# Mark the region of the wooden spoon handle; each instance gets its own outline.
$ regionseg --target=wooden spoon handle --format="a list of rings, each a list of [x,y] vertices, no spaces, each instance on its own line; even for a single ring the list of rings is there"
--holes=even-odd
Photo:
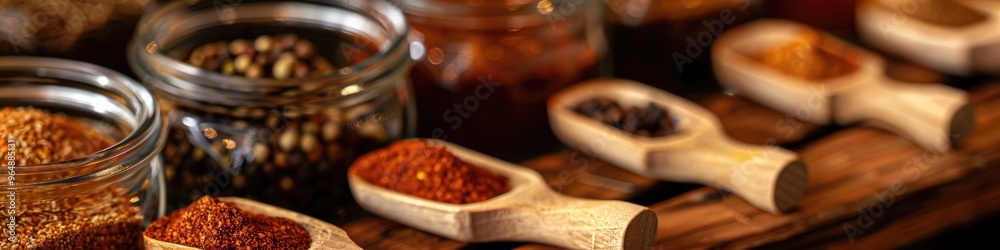
[[[707,136],[696,144],[660,150],[651,155],[649,172],[647,175],[662,179],[684,182],[693,182],[719,186],[741,197],[749,203],[763,210],[773,213],[779,213],[792,210],[804,194],[808,183],[808,168],[798,160],[794,153],[776,146],[764,146],[744,144],[725,137]]]
[[[834,120],[840,124],[860,122],[893,131],[932,152],[945,152],[954,146],[962,144],[972,131],[974,124],[974,117],[972,109],[968,102],[966,92],[940,84],[919,84],[903,83],[885,79],[871,84],[857,84],[844,89],[833,96]]]
[[[511,230],[497,230],[493,232],[506,232],[507,235],[495,235],[499,240],[539,242],[569,249],[650,249],[656,235],[657,225],[656,215],[645,207],[622,201],[610,201],[592,200],[570,197],[549,191],[534,198],[526,199],[524,203],[514,207],[508,215],[490,220],[476,220],[488,223],[500,223],[517,226]]]

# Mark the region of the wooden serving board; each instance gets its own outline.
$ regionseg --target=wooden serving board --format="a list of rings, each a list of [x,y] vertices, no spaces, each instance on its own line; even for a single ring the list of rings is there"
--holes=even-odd
[[[736,139],[750,143],[776,142],[796,151],[810,168],[810,186],[796,210],[784,215],[775,215],[758,210],[739,198],[713,188],[675,183],[660,182],[632,174],[574,150],[539,157],[520,164],[540,171],[553,188],[569,195],[597,199],[622,199],[649,206],[658,215],[659,225],[655,249],[734,248],[770,247],[798,249],[824,246],[882,248],[904,246],[922,238],[1000,211],[1000,183],[995,182],[1000,175],[1000,82],[968,87],[977,118],[976,131],[966,144],[953,152],[937,155],[927,153],[907,140],[885,131],[863,127],[833,128],[798,122],[792,115],[781,114],[740,97],[718,94],[698,101],[719,116],[728,133]],[[449,249],[462,248],[485,249],[552,249],[545,245],[514,243],[471,244],[448,240],[376,217],[367,217],[341,227],[364,249]],[[929,74],[926,78],[942,79],[941,75]]]

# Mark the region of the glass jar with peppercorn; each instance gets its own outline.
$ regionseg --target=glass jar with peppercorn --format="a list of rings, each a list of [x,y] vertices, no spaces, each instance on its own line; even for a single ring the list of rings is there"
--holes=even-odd
[[[397,2],[405,13],[412,30],[408,40],[411,45],[411,57],[416,63],[411,74],[419,110],[418,129],[420,136],[450,141],[492,155],[509,159],[533,155],[555,148],[557,143],[548,126],[545,104],[548,96],[574,83],[599,76],[601,61],[606,51],[606,42],[602,26],[600,1],[591,0],[489,1],[446,0],[409,0]]]
[[[0,187],[3,197],[0,249],[76,249],[82,247],[101,249],[141,249],[141,233],[144,226],[165,213],[161,152],[166,138],[166,126],[152,94],[139,83],[111,70],[87,63],[57,59],[32,57],[0,57],[0,121],[0,151],[4,160]]]
[[[342,221],[359,211],[351,197],[346,180],[347,168],[356,156],[412,134],[414,116],[406,74],[409,66],[405,20],[399,9],[384,1],[329,0],[325,1],[246,1],[220,6],[214,2],[179,1],[166,5],[144,17],[129,50],[129,59],[134,70],[160,99],[171,126],[165,153],[170,209],[189,204],[203,195],[245,197],[304,213],[331,222]]]

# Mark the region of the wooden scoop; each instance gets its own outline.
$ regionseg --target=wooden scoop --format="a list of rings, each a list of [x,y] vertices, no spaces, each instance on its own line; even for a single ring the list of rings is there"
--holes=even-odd
[[[568,145],[580,148],[589,147],[601,158],[635,173],[653,178],[682,182],[692,182],[718,186],[731,191],[756,207],[772,213],[786,212],[796,205],[805,192],[808,179],[808,171],[805,165],[798,161],[795,154],[775,146],[759,146],[740,143],[726,136],[718,120],[712,113],[684,99],[637,82],[619,79],[598,79],[577,84],[552,96],[548,104],[549,120],[555,134]],[[662,137],[639,137],[606,125],[594,119],[576,113],[571,109],[580,103],[595,98],[605,98],[614,100],[623,106],[646,106],[651,102],[662,108],[666,108],[675,120],[675,133]]]
[[[247,199],[230,197],[220,197],[219,200],[231,202],[241,209],[249,213],[285,218],[293,221],[303,226],[309,233],[312,238],[310,249],[362,249],[349,238],[345,231],[335,226],[320,220],[298,213],[262,203]],[[144,236],[145,249],[155,250],[159,249],[172,250],[191,250],[198,249],[190,247],[158,240]]]
[[[715,73],[721,84],[770,107],[809,122],[822,125],[831,123],[848,124],[859,122],[887,129],[907,138],[930,151],[944,152],[968,138],[974,126],[973,113],[964,91],[939,84],[915,84],[900,82],[884,76],[885,63],[879,56],[841,41],[833,36],[794,22],[778,20],[760,20],[730,30],[718,39],[713,47],[712,56]],[[810,80],[790,75],[767,66],[750,57],[802,39],[803,33],[821,35],[825,44],[846,50],[856,59],[857,69],[849,73],[820,80]]]
[[[400,223],[451,239],[468,242],[512,241],[539,242],[570,249],[649,249],[653,242],[657,227],[657,217],[645,207],[622,201],[591,200],[571,197],[556,193],[549,188],[538,173],[444,141],[426,139],[434,145],[440,145],[457,157],[468,163],[508,177],[510,182],[511,190],[490,200],[466,204],[451,204],[421,198],[401,193],[372,184],[357,176],[349,175],[349,181],[354,198],[366,210]]]
[[[858,33],[867,44],[920,63],[941,71],[953,74],[966,75],[976,72],[1000,74],[1000,61],[996,60],[1000,53],[1000,2],[988,0],[866,0],[858,3],[856,14]],[[930,16],[921,18],[917,16]]]

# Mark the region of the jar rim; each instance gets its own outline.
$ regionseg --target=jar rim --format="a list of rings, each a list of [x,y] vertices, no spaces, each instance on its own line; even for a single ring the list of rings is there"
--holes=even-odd
[[[487,1],[425,0],[390,0],[401,8],[411,22],[420,23],[432,23],[436,25],[466,29],[505,29],[512,30],[549,25],[580,15],[587,11],[577,11],[581,8],[597,8],[602,1],[594,0],[563,0]]]
[[[588,0],[555,0],[493,1],[477,1],[435,0],[392,0],[393,3],[399,5],[406,13],[417,12],[424,14],[446,15],[512,16],[517,15],[538,14],[538,9],[544,9],[547,5],[564,3],[572,1],[581,2]]]
[[[378,41],[380,52],[360,62],[343,67],[332,73],[308,77],[278,80],[265,78],[256,79],[224,74],[199,68],[165,54],[161,46],[174,44],[185,36],[208,28],[239,23],[296,23],[291,20],[318,22],[327,22],[331,20],[315,20],[295,15],[296,11],[273,10],[268,12],[270,20],[263,20],[260,16],[252,17],[235,14],[230,17],[220,14],[218,7],[205,9],[206,1],[177,1],[166,5],[144,16],[137,26],[137,31],[128,49],[130,64],[142,81],[155,91],[190,100],[226,106],[254,106],[274,100],[279,103],[303,103],[302,96],[286,95],[262,97],[258,96],[250,97],[239,95],[246,93],[259,93],[270,89],[295,87],[303,88],[303,95],[340,90],[362,84],[362,90],[375,89],[377,81],[370,81],[382,76],[384,71],[401,67],[408,62],[408,45],[405,40],[409,30],[402,12],[394,5],[382,0],[315,0],[311,1],[292,1],[276,3],[264,1],[247,1],[231,7],[235,9],[259,7],[283,8],[301,10],[325,8],[339,8],[362,15],[370,21],[379,25],[385,34],[384,41]],[[206,23],[189,23],[192,15],[204,15],[206,11],[218,12],[220,18]],[[171,29],[190,24],[189,30],[174,34],[168,33]],[[192,88],[203,88],[209,92],[199,93]],[[278,6],[262,6],[274,3]],[[371,13],[361,13],[369,9]],[[275,104],[266,106],[281,106]]]
[[[122,74],[100,66],[84,62],[53,58],[12,56],[8,57],[0,57],[0,67],[6,71],[15,71],[34,75],[34,78],[70,82],[115,94],[108,99],[119,100],[131,117],[118,117],[131,120],[131,130],[113,145],[83,157],[60,162],[18,167],[28,175],[54,174],[63,171],[95,167],[92,171],[34,182],[18,182],[15,188],[19,189],[71,183],[78,183],[108,179],[113,179],[120,174],[129,173],[149,163],[160,151],[165,143],[166,125],[161,117],[158,105],[152,94],[143,86],[134,80]],[[46,98],[45,102],[58,102],[58,98]]]

